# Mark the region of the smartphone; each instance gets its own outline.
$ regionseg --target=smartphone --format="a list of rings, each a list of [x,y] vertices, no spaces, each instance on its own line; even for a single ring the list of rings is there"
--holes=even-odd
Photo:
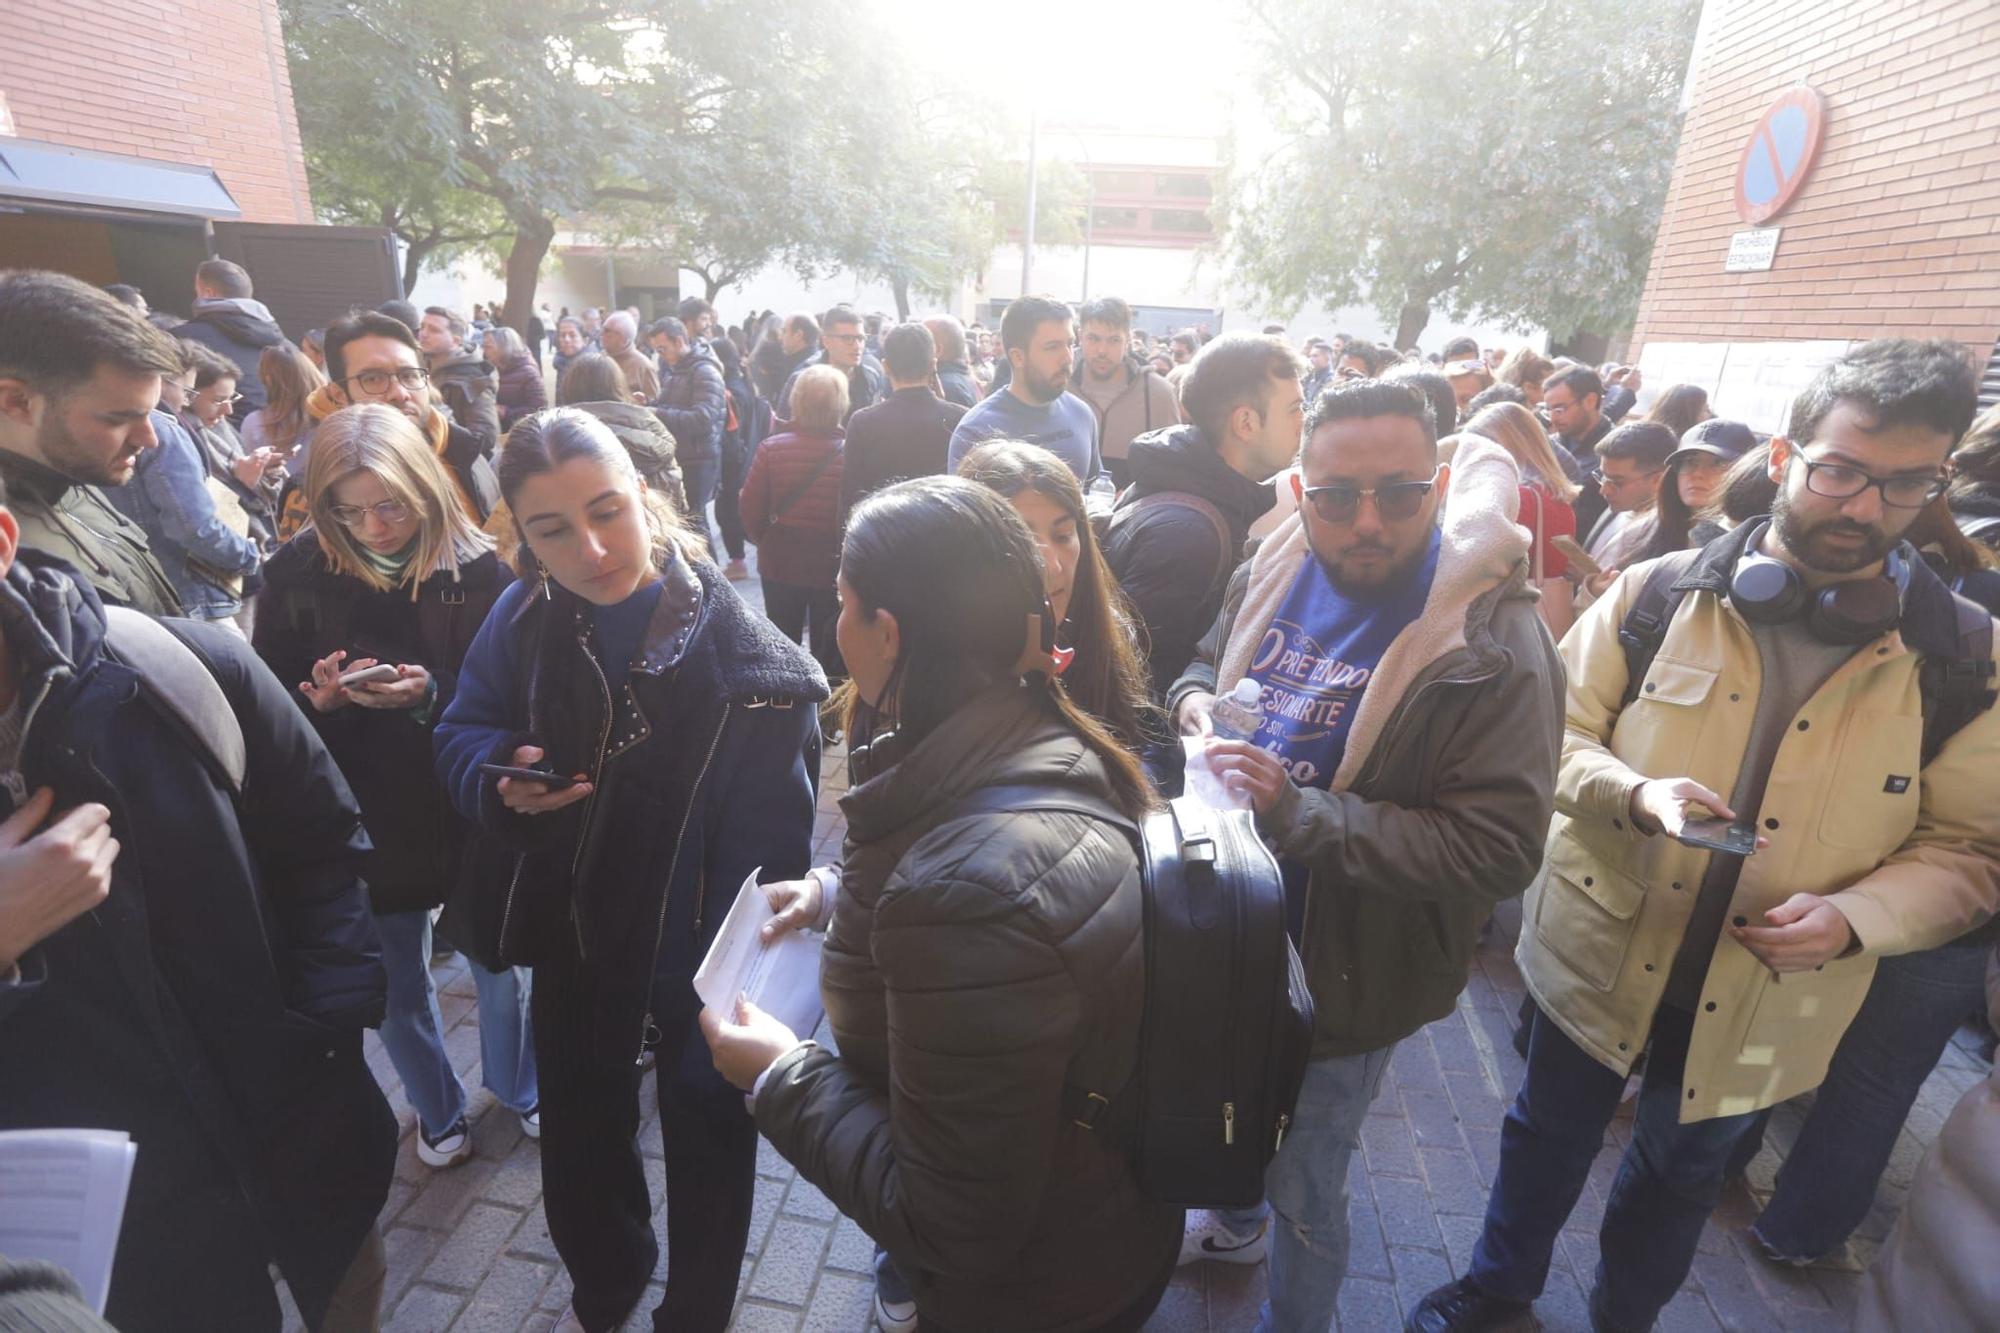
[[[400,674],[398,666],[390,664],[378,664],[373,666],[349,672],[338,677],[338,683],[343,686],[349,686],[392,681],[398,679]]]
[[[480,772],[495,778],[509,778],[541,784],[553,790],[561,790],[577,785],[576,778],[536,769],[487,763],[480,765]]]
[[[1689,819],[1684,822],[1680,832],[1675,835],[1676,840],[1684,844],[1732,855],[1749,856],[1755,853],[1757,837],[1754,826],[1731,823],[1721,819]]]
[[[1584,547],[1568,535],[1552,535],[1548,540],[1550,546],[1563,555],[1570,565],[1585,576],[1595,575],[1602,572],[1602,567],[1587,551]]]

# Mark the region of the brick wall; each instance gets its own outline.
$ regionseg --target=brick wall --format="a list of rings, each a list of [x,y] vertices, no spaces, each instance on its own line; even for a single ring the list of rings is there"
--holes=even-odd
[[[1633,342],[1851,339],[1890,334],[1957,338],[1987,354],[2000,327],[2000,7],[1992,0],[1709,0],[1712,9],[1696,60],[1692,104],[1685,120],[1663,222],[1654,248]],[[1817,88],[1825,103],[1825,128],[1816,167],[1788,208],[1766,224],[1783,228],[1774,265],[1769,272],[1724,273],[1731,233],[1747,228],[1733,204],[1734,175],[1743,145],[1764,110],[1782,90],[1801,83]]]
[[[0,81],[21,138],[214,168],[250,221],[301,223],[314,221],[275,0],[5,0],[0,5]]]

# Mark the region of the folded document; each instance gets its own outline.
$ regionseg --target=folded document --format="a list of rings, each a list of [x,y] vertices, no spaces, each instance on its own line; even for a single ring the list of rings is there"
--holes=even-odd
[[[800,1038],[810,1037],[824,1015],[818,982],[822,933],[789,929],[767,945],[760,939],[760,928],[774,916],[758,878],[762,867],[749,874],[694,978],[695,990],[706,1005],[733,1019],[738,994],[747,995],[751,1003],[785,1023]]]

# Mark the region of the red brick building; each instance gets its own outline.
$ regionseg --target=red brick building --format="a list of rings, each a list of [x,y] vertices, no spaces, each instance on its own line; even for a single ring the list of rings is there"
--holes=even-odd
[[[1723,412],[1772,430],[1790,397],[1816,367],[1854,341],[1887,334],[1957,338],[1985,362],[2000,332],[2000,7],[1988,0],[1707,0],[1683,98],[1686,111],[1672,181],[1632,341],[1651,388],[1682,380],[1706,385]],[[1803,90],[1760,131],[1774,103],[1789,90]],[[1817,100],[1817,127],[1805,112]]]
[[[0,0],[0,267],[53,268],[98,284],[129,282],[159,308],[187,314],[195,264],[215,254],[243,263],[280,323],[296,337],[357,301],[372,303],[400,293],[395,251],[385,231],[316,226],[276,0],[185,0],[170,6],[151,0]]]

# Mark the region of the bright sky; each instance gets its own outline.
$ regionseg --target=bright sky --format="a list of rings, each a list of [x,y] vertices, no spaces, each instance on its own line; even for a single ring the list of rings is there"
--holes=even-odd
[[[1234,6],[1207,0],[1155,0],[1139,5],[1095,0],[1014,0],[1000,7],[941,7],[933,0],[861,0],[876,7],[904,35],[915,59],[933,70],[960,71],[966,82],[996,100],[1024,131],[1030,108],[1039,110],[1042,123],[1186,134],[1217,134],[1227,129],[1230,98],[1255,93],[1244,81]]]

